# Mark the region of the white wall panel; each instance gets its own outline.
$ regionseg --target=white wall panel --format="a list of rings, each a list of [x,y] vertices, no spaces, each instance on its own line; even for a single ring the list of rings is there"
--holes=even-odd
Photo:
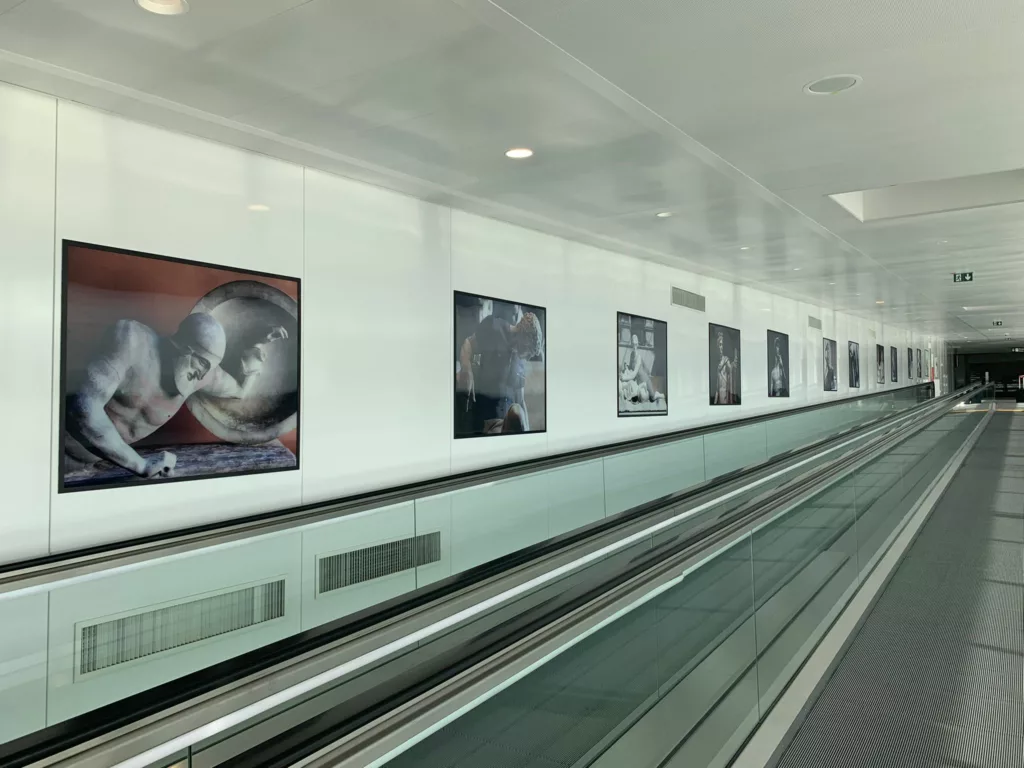
[[[307,169],[306,180],[303,404],[309,417],[303,423],[303,495],[306,503],[447,474],[451,460],[453,361],[451,321],[449,209]]]
[[[59,253],[63,238],[216,264],[301,277],[303,271],[302,168],[283,162],[125,120],[67,102],[59,102],[57,136],[57,207],[55,249]],[[64,494],[52,493],[52,549],[57,551],[231,518],[301,503],[301,470],[288,472]],[[57,446],[59,395],[55,388],[53,436]],[[270,208],[265,211],[250,211],[247,206],[258,203]],[[53,353],[55,371],[60,364],[58,348]],[[300,444],[300,466],[306,460]],[[308,415],[303,401],[303,426]],[[59,300],[54,311],[59,324]],[[54,294],[59,297],[59,279]]]
[[[0,442],[0,483],[5,499],[0,508],[0,562],[47,554],[51,476],[50,431],[53,327],[53,239],[56,100],[35,93],[0,85],[0,264],[4,277],[4,297],[0,304],[0,355],[10,366],[3,382],[5,439]]]
[[[0,687],[0,744],[40,729],[46,726],[47,615],[48,595],[44,593],[23,597],[0,600]]]

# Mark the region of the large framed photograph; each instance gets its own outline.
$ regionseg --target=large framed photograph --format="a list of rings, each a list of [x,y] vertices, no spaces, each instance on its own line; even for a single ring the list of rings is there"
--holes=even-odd
[[[885,353],[884,346],[876,344],[876,383],[883,386],[885,382]]]
[[[734,328],[709,323],[709,399],[711,405],[741,405],[741,358],[740,331]]]
[[[514,301],[455,291],[454,296],[454,358],[455,376],[454,399],[454,435],[455,439],[546,432],[546,310],[542,307]]]
[[[916,349],[917,372],[917,379],[923,379],[922,368],[923,364],[922,357],[922,352],[920,349]]]
[[[914,377],[914,369],[913,365],[914,359],[914,353],[912,348],[907,348],[907,372],[908,380],[912,380]]]
[[[192,261],[64,240],[61,301],[60,426],[58,493],[296,469],[299,465],[300,347],[300,279],[219,267]]]
[[[823,338],[823,387],[825,391],[837,391],[838,376],[837,375],[837,343],[834,339]]]
[[[768,397],[790,397],[789,375],[790,369],[789,344],[789,338],[787,334],[768,329],[767,334],[767,352],[769,364],[768,377]]]
[[[667,390],[667,325],[664,321],[618,312],[617,317],[617,372],[618,416],[662,416],[668,413]]]
[[[892,383],[898,383],[898,349],[894,346],[890,346],[890,378]]]
[[[849,383],[850,388],[860,388],[860,366],[859,343],[848,340],[848,353],[849,363],[848,367]]]

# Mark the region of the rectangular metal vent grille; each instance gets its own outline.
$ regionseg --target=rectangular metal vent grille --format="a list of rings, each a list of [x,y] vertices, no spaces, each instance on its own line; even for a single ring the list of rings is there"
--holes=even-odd
[[[809,327],[820,330],[822,329],[822,324],[821,320],[812,316],[808,316],[808,323]]]
[[[285,610],[285,580],[266,583],[82,627],[79,673],[84,675],[283,617]]]
[[[702,295],[695,293],[673,286],[671,290],[671,304],[684,307],[705,313],[706,307],[706,298]]]
[[[368,547],[321,558],[318,562],[318,587],[317,594],[321,594],[439,561],[441,557],[441,537],[439,531]]]

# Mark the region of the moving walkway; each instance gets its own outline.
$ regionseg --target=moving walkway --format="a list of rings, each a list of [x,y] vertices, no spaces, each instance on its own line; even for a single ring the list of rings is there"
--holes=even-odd
[[[460,488],[414,489],[413,511],[428,510],[440,494],[477,493],[476,506],[493,513],[496,487],[507,497],[541,482],[548,493],[548,531],[569,473],[601,471],[601,515],[594,521],[545,538],[349,614],[65,719],[5,745],[4,764],[167,765],[185,758],[192,765],[491,764],[479,744],[488,745],[524,759],[506,764],[543,765],[561,753],[563,764],[617,764],[615,754],[666,717],[688,735],[668,750],[665,757],[714,748],[713,729],[731,733],[713,754],[732,754],[779,695],[818,635],[887,548],[913,500],[932,480],[945,455],[958,449],[977,412],[948,413],[957,398],[928,401],[900,390],[905,400],[883,406],[866,398],[843,403],[843,415],[821,408],[788,414],[784,429],[773,419],[748,420],[717,430],[694,431],[517,468],[514,475],[455,479]],[[101,680],[106,669],[142,669],[175,656],[175,646],[162,647],[145,627],[180,607],[156,605],[147,612],[76,625],[73,680]],[[138,552],[116,552],[105,570],[87,554],[72,566],[42,563],[7,579],[9,598],[97,583],[151,566],[145,541]],[[249,603],[206,604],[206,644],[232,632],[280,620],[290,604],[288,584],[246,594]],[[236,531],[200,532],[200,537],[228,536],[209,547],[250,546],[251,528],[267,522],[288,536],[296,525],[327,525],[329,521],[403,503],[400,492],[383,499],[357,500],[347,514],[301,510],[297,520],[245,521]],[[311,584],[349,582],[338,589],[358,587],[362,554],[319,567]],[[387,553],[417,571],[432,566],[429,544],[403,544]],[[463,764],[443,756],[461,749],[450,733],[466,733]],[[191,562],[187,544],[175,541],[170,562]],[[541,736],[544,730],[564,743],[527,743],[526,735]],[[158,650],[139,654],[140,637]],[[472,730],[476,717],[492,731]],[[732,450],[722,450],[731,430]]]

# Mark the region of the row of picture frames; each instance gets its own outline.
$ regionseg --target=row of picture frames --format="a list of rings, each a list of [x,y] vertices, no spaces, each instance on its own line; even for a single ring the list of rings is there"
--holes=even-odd
[[[546,310],[542,307],[457,291],[454,296],[455,364],[455,438],[462,438],[546,431]],[[621,312],[617,314],[616,382],[618,417],[668,415],[667,322]],[[741,355],[740,330],[709,322],[709,402],[711,406],[741,404]],[[767,331],[768,397],[790,397],[789,335],[771,330]],[[827,338],[823,340],[823,384],[825,392],[838,390],[837,341]],[[860,388],[860,350],[858,342],[848,341],[849,387]],[[922,378],[922,350],[907,349],[908,378],[914,378],[914,361],[918,378]],[[876,344],[876,381],[885,384],[885,349]],[[897,348],[890,347],[890,381],[898,382]]]

